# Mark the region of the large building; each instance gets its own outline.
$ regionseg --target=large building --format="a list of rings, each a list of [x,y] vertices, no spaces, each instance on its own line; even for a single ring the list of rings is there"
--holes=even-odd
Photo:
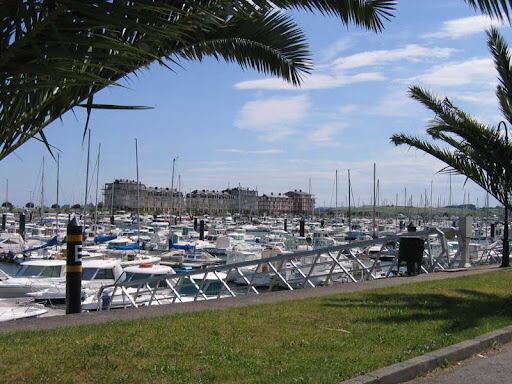
[[[312,214],[315,206],[315,200],[313,195],[302,191],[303,190],[293,190],[295,191],[290,191],[285,194],[290,200],[290,206],[291,212],[299,214]]]
[[[264,194],[258,197],[258,210],[260,214],[273,215],[278,215],[292,212],[292,208],[291,199],[287,196],[280,193],[275,195],[272,193],[268,194]]]
[[[288,192],[284,194],[276,194],[272,193],[259,196],[257,191],[240,187],[227,189],[222,191],[206,190],[197,190],[184,194],[169,188],[149,187],[131,180],[115,180],[114,182],[105,184],[104,193],[104,207],[108,209],[132,211],[136,211],[138,200],[141,212],[156,213],[165,213],[171,210],[175,213],[188,213],[196,215],[205,214],[234,214],[239,213],[245,215],[277,215],[290,214],[307,215],[313,212],[315,201],[313,195],[297,190]]]
[[[169,188],[149,187],[141,183],[137,187],[137,182],[132,180],[115,180],[114,182],[105,184],[104,193],[104,205],[105,209],[123,210],[132,211],[137,209],[138,194],[139,196],[139,207],[142,212],[167,212],[173,205],[175,212],[183,203],[183,194]]]

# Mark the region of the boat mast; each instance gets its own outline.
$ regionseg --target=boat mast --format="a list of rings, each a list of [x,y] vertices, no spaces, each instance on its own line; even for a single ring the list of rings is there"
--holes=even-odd
[[[174,212],[174,180],[175,168],[175,164],[177,157],[174,157],[172,161],[172,169],[171,188],[171,207],[169,217],[169,229],[171,225],[171,216]]]
[[[350,170],[348,170],[348,220],[349,232],[351,229],[351,185]]]
[[[45,163],[45,159],[43,155],[42,171],[41,178],[41,197],[40,212],[40,216],[41,224],[43,223],[44,215],[44,179]]]
[[[87,153],[86,174],[85,196],[84,202],[83,217],[83,231],[85,234],[86,228],[86,219],[87,209],[88,191],[89,177],[90,155],[90,143],[91,129],[89,129],[88,132],[88,140]]]
[[[59,209],[60,211],[59,202],[59,184],[60,164],[60,154],[58,151],[57,156],[57,173],[56,192],[56,235],[58,235],[59,231]]]
[[[238,191],[238,210],[239,220],[241,217],[241,185],[239,182]]]
[[[336,168],[335,173],[335,217],[336,219],[338,204],[338,171]]]
[[[376,239],[376,163],[374,163],[373,166],[373,203],[372,222],[372,237]]]
[[[139,177],[138,156],[138,142],[136,137],[135,139],[135,144],[136,164],[136,172],[137,192],[137,226],[138,230],[137,235],[137,242],[139,242],[140,236],[140,188]]]
[[[96,179],[96,183],[95,204],[95,236],[97,231],[98,215],[98,197],[99,179],[100,161],[101,143],[99,143],[98,148],[97,162]]]
[[[311,181],[311,176],[309,179],[309,193],[311,199],[312,188]],[[313,218],[314,214],[314,206],[313,204],[312,209],[311,215]]]
[[[431,180],[430,187],[430,222],[432,225],[433,221],[433,180]]]
[[[111,216],[115,215],[114,214],[113,208],[114,206],[114,192],[115,180],[114,181],[111,185]]]
[[[181,175],[178,175],[178,210],[178,216],[181,217]]]

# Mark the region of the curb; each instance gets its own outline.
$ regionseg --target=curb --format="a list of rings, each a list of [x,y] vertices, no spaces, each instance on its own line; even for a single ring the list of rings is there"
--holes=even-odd
[[[504,344],[512,341],[512,325],[480,336],[424,355],[413,358],[409,360],[379,369],[364,375],[360,376],[342,382],[339,384],[392,384],[405,382],[427,373],[437,368],[445,366],[448,363],[455,363],[466,359],[476,354],[492,348],[496,344]]]

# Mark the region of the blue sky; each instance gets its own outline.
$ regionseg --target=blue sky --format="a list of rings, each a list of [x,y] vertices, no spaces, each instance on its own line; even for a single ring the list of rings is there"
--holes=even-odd
[[[219,189],[240,183],[257,189],[262,193],[300,189],[307,190],[309,177],[319,206],[334,205],[334,173],[339,170],[339,205],[345,204],[347,194],[346,171],[351,168],[354,194],[360,203],[370,201],[373,163],[377,162],[377,173],[381,187],[381,200],[394,201],[397,193],[402,204],[404,187],[417,201],[433,179],[434,199],[448,202],[448,176],[435,173],[443,167],[440,163],[418,152],[392,146],[388,138],[397,131],[423,135],[426,122],[432,116],[405,95],[410,84],[421,84],[439,95],[451,97],[455,103],[487,122],[495,124],[501,119],[494,95],[496,76],[486,45],[485,30],[492,22],[475,13],[460,0],[431,1],[417,0],[401,0],[396,15],[381,35],[343,26],[337,19],[303,13],[296,15],[308,38],[315,62],[315,70],[300,88],[293,88],[278,80],[221,61],[185,62],[171,71],[156,65],[127,80],[126,87],[103,90],[95,102],[153,106],[149,111],[94,111],[91,120],[93,169],[98,143],[102,146],[100,184],[119,178],[135,179],[135,161],[134,138],[138,137],[141,181],[148,185],[171,186],[171,159],[178,155],[177,174],[181,175],[183,189],[187,191],[198,188]],[[41,143],[32,140],[0,163],[0,197],[4,199],[5,180],[9,178],[9,201],[24,205],[39,189],[42,158],[46,158],[46,203],[55,202],[55,163]],[[83,202],[84,197],[86,150],[81,143],[85,112],[77,110],[47,128],[46,134],[50,142],[61,150],[61,203]],[[464,194],[463,177],[455,177],[453,181],[453,203],[462,202]],[[474,203],[483,203],[484,191],[469,183],[464,189]],[[511,42],[510,27],[501,26],[505,37]]]

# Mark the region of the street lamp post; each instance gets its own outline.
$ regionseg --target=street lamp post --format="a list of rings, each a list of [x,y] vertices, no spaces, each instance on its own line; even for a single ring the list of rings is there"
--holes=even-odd
[[[504,173],[505,171],[505,194],[504,199],[505,197],[504,206],[504,228],[503,241],[502,262],[501,267],[509,267],[510,263],[509,260],[510,256],[509,241],[509,236],[508,213],[508,171],[505,167]],[[508,148],[508,128],[505,122],[501,121],[498,126],[498,134],[502,125],[503,125],[505,133],[505,142]]]

